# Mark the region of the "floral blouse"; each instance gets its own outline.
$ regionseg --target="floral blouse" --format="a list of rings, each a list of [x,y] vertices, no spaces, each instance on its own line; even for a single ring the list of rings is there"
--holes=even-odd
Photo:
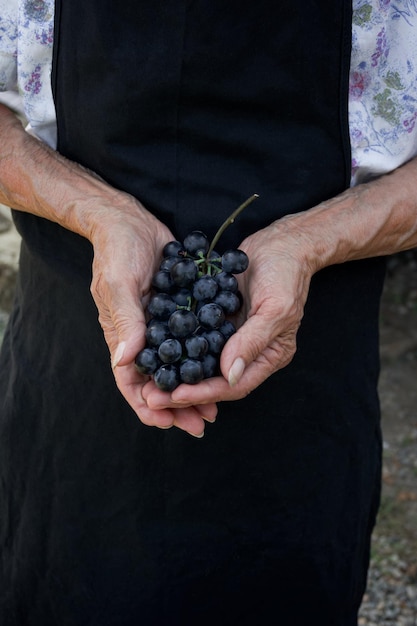
[[[55,113],[50,80],[52,57],[54,14],[54,0],[0,0],[0,91],[18,92],[20,99],[8,96],[3,101],[22,111],[29,122],[28,130],[32,130],[36,135],[52,147],[56,147],[56,136]]]
[[[349,98],[349,120],[352,156],[352,186],[394,169],[417,154],[417,0],[353,0],[352,47]],[[20,105],[29,123],[28,129],[54,148],[56,144],[55,115],[50,80],[53,38],[54,0],[0,0],[0,91],[18,93],[18,99],[11,102],[10,93],[2,96],[3,101]]]
[[[357,0],[353,2],[352,49],[349,97],[349,119],[352,154],[352,182],[357,183],[394,169],[417,154],[417,0]]]

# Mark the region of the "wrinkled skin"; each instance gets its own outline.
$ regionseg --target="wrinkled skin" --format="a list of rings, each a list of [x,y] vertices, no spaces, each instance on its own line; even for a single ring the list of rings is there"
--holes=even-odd
[[[149,378],[139,374],[134,365],[134,357],[144,347],[146,323],[144,310],[148,301],[152,277],[160,261],[160,252],[165,244],[173,238],[171,232],[150,214],[140,207],[140,212],[135,208],[136,201],[132,198],[129,205],[123,212],[123,219],[113,216],[103,215],[102,220],[94,228],[91,238],[94,249],[93,276],[91,292],[99,312],[99,318],[109,350],[113,356],[115,380],[120,391],[144,424],[161,428],[168,428],[175,426],[186,431],[195,436],[201,436],[204,430],[204,420],[214,421],[217,411],[216,405],[212,402],[203,407],[190,405],[186,407],[177,407],[154,409],[149,408],[142,396],[142,391]],[[120,345],[119,354],[115,353]]]
[[[135,355],[145,346],[145,306],[149,295],[152,276],[158,266],[164,244],[173,239],[173,234],[134,198],[112,187],[93,173],[63,157],[26,133],[12,111],[0,104],[0,203],[51,220],[89,240],[94,248],[93,278],[91,292],[98,309],[100,322],[111,354],[116,383],[120,391],[143,423],[161,428],[177,427],[197,437],[203,436],[205,423],[215,421],[218,402],[243,398],[273,373],[290,362],[295,352],[297,332],[300,325],[312,275],[324,267],[346,261],[400,252],[417,246],[417,157],[390,173],[351,189],[308,210],[288,216],[249,236],[240,246],[249,256],[250,268],[238,278],[245,305],[237,320],[239,329],[226,345],[221,356],[222,377],[206,380],[196,385],[181,385],[170,394],[161,392],[149,378],[139,375],[134,364]]]
[[[297,331],[300,325],[311,279],[311,269],[295,255],[291,240],[287,237],[283,243],[279,235],[280,226],[278,222],[246,238],[239,247],[247,253],[250,259],[249,269],[239,277],[239,287],[244,298],[244,306],[237,317],[238,332],[230,338],[222,352],[221,365],[223,376],[205,380],[194,386],[181,385],[170,394],[160,392],[151,381],[145,386],[143,393],[148,405],[156,410],[165,407],[183,406],[243,398],[276,371],[289,363],[295,354]]]

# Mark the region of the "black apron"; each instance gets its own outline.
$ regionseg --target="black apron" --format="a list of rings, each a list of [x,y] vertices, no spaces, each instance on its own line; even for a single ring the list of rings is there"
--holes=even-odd
[[[379,500],[381,451],[378,397],[378,307],[385,262],[374,259],[327,268],[314,277],[292,364],[275,374],[245,400],[222,404],[216,424],[208,426],[202,441],[174,429],[163,431],[142,425],[115,387],[106,347],[90,292],[92,249],[86,240],[46,220],[16,213],[15,219],[23,240],[16,300],[1,354],[0,508],[0,621],[3,626],[170,626],[205,625],[354,626],[365,583],[370,537]],[[261,196],[227,231],[222,241],[225,248],[287,213],[304,210],[348,187],[350,171],[347,104],[351,22],[351,3],[340,0],[322,2],[207,0],[162,3],[137,1],[75,0],[56,3],[53,85],[60,152],[94,170],[114,186],[134,194],[180,238],[195,227],[211,236],[234,207],[255,191]]]

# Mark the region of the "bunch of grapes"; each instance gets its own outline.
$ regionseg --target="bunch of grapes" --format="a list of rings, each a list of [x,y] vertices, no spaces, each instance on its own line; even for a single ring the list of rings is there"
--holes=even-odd
[[[235,275],[243,272],[248,268],[249,260],[244,250],[232,249],[220,255],[213,249],[225,229],[235,218],[257,195],[253,195],[229,217],[216,234],[211,244],[203,231],[191,231],[182,242],[172,241],[166,244],[163,250],[163,258],[152,280],[153,293],[148,305],[149,320],[146,331],[146,346],[136,357],[135,364],[139,373],[152,376],[158,388],[164,391],[173,391],[180,383],[195,384],[220,373],[220,356],[225,343],[237,331],[229,317],[235,315],[242,308],[243,301]]]

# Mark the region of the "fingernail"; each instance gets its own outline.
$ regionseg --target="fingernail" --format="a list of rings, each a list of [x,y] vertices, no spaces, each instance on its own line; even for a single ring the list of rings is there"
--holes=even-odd
[[[234,386],[238,383],[242,376],[244,372],[245,368],[245,364],[244,360],[239,356],[233,363],[229,371],[228,380],[230,386]]]
[[[212,418],[205,417],[204,415],[201,416],[206,422],[211,423],[215,423],[216,419],[216,417]]]
[[[195,438],[199,439],[203,438],[205,433],[204,432],[204,431],[200,434],[197,435],[197,434],[192,433],[188,431],[187,430],[188,434],[189,434],[193,436]]]
[[[112,368],[115,369],[122,358],[123,356],[126,345],[126,341],[125,343],[124,341],[119,343],[112,359]]]

